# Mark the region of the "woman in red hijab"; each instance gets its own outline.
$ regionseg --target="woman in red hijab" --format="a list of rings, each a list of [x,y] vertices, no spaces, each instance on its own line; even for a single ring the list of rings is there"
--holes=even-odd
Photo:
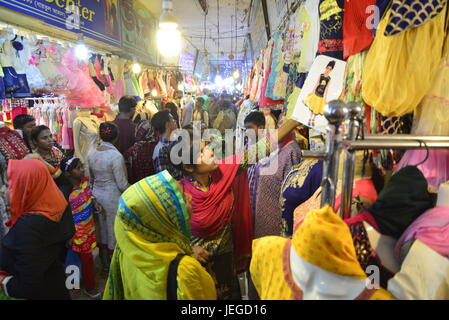
[[[249,198],[249,189],[246,169],[257,162],[257,154],[264,157],[281,141],[299,124],[293,120],[287,120],[284,126],[278,130],[277,139],[270,137],[264,138],[244,152],[217,162],[212,149],[203,143],[199,149],[195,143],[201,143],[191,138],[187,146],[184,138],[181,142],[182,150],[188,151],[188,162],[181,153],[177,153],[181,160],[180,166],[188,177],[181,181],[183,188],[183,192],[190,194],[192,198],[191,230],[193,235],[192,246],[198,246],[210,252],[211,256],[208,269],[215,281],[219,300],[237,300],[241,299],[237,277],[237,273],[247,270],[251,253],[251,247],[253,236],[251,210]],[[180,149],[178,145],[172,148]]]
[[[63,195],[56,185],[47,168],[41,161],[32,159],[25,160],[10,160],[8,167],[8,176],[11,204],[11,218],[6,224],[10,229],[8,233],[2,240],[0,275],[0,288],[6,296],[21,299],[58,300],[71,298],[65,284],[64,255],[66,241],[73,237],[74,232],[68,233],[65,229],[65,217],[64,213],[68,205]]]

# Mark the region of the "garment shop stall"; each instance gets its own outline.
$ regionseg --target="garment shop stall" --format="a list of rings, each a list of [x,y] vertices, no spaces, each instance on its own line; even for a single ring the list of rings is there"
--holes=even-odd
[[[428,160],[429,150],[436,149],[449,149],[449,136],[437,136],[399,135],[364,135],[363,128],[362,107],[353,102],[347,105],[341,101],[335,100],[330,102],[325,109],[325,116],[329,123],[326,144],[326,148],[324,152],[303,151],[302,156],[306,159],[318,159],[324,161],[323,172],[321,207],[327,204],[334,208],[335,204],[338,176],[338,168],[342,157],[344,162],[343,169],[343,175],[340,212],[340,216],[345,219],[351,216],[350,210],[352,197],[355,166],[356,157],[355,152],[359,150],[367,150],[390,149],[400,150],[423,149],[427,150],[427,156],[423,163]]]

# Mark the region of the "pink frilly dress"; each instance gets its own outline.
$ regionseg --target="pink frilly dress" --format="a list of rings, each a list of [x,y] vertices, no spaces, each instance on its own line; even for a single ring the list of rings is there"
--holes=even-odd
[[[67,86],[68,92],[67,97],[71,106],[78,106],[88,108],[97,107],[105,103],[104,94],[94,82],[90,76],[87,64],[84,62],[77,60],[73,49],[68,50],[63,59],[63,67],[59,68],[62,75],[68,79]]]

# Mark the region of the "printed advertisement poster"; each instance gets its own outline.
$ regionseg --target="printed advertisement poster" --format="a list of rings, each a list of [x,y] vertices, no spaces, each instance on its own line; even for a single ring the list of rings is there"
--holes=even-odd
[[[156,36],[158,24],[158,20],[142,5],[137,1],[122,1],[121,6],[122,38],[122,45],[130,54],[150,61],[151,63],[156,64],[157,60],[157,49]]]
[[[23,14],[36,18],[45,22],[50,25],[76,33],[83,33],[84,36],[117,47],[121,47],[120,30],[120,10],[121,0],[0,0],[0,7],[4,7]]]
[[[344,61],[321,55],[316,58],[302,89],[291,117],[296,120],[309,127],[321,132],[325,132],[328,126],[328,123],[323,114],[325,105],[330,101],[338,99],[342,93],[346,63]]]

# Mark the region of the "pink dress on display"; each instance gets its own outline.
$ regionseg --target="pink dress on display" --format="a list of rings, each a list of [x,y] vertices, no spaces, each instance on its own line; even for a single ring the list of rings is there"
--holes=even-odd
[[[87,65],[83,62],[79,62],[75,56],[72,48],[64,55],[63,63],[65,67],[60,69],[60,72],[69,79],[67,86],[69,91],[70,92],[66,95],[69,99],[69,104],[72,106],[78,106],[88,108],[98,107],[104,103],[104,97],[103,93],[95,83],[90,76]]]

